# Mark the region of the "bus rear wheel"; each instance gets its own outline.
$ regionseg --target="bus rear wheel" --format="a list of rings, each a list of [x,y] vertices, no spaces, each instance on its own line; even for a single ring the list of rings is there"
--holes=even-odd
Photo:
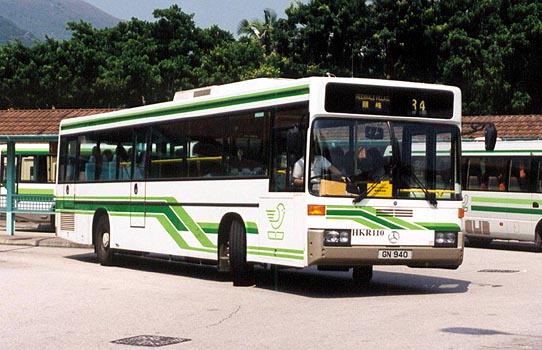
[[[247,262],[247,253],[246,232],[243,224],[237,220],[233,220],[230,227],[229,242],[229,255],[232,278],[234,286],[251,286],[255,284],[254,270],[253,265]]]
[[[361,285],[368,285],[370,282],[372,278],[373,274],[373,266],[371,265],[368,265],[364,266],[356,266],[353,268],[353,272],[352,276],[354,281],[355,282]]]
[[[105,266],[109,266],[113,265],[113,253],[110,247],[110,227],[108,218],[103,214],[99,219],[96,227],[94,243],[95,241],[95,249],[97,256],[98,261],[101,265]]]

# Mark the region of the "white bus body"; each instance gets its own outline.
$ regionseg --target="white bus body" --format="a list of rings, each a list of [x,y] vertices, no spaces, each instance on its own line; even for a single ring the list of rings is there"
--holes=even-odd
[[[354,269],[354,277],[365,281],[370,279],[373,265],[396,264],[414,267],[457,268],[463,260],[463,235],[461,231],[461,194],[459,174],[461,97],[459,89],[445,86],[391,81],[343,78],[307,78],[303,79],[260,79],[184,92],[170,102],[62,121],[60,129],[58,183],[56,189],[58,235],[76,242],[95,245],[101,264],[112,264],[115,252],[147,252],[216,262],[220,270],[231,270],[235,285],[251,284],[253,264],[267,264],[303,268],[314,264],[323,269]],[[294,162],[306,154],[326,157],[342,172],[341,176],[321,174],[298,187],[293,184]],[[357,154],[359,147],[375,147],[383,158],[385,172],[382,177],[363,181]],[[426,156],[415,162],[412,145],[421,143]],[[436,148],[448,149],[448,155],[438,166]],[[302,173],[310,177],[307,161]]]
[[[464,220],[464,230],[469,239],[474,243],[489,243],[492,239],[513,240],[534,242],[538,250],[542,248],[541,236],[542,232],[542,168],[542,140],[497,140],[494,151],[486,151],[483,142],[474,141],[470,142],[466,141],[462,144],[463,160],[463,190],[465,215]]]

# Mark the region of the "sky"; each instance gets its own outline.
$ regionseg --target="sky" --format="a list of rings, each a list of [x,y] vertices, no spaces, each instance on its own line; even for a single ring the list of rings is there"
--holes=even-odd
[[[176,0],[89,0],[83,0],[120,19],[129,20],[134,17],[144,20],[150,21],[154,20],[152,13],[155,8],[168,8],[173,4],[178,4],[182,11],[188,14],[194,14],[194,20],[197,26],[201,28],[207,28],[215,24],[222,29],[230,31],[232,34],[236,34],[239,22],[245,19],[251,20],[256,18],[263,20],[264,13],[264,9],[269,8],[274,10],[280,18],[286,17],[284,11],[290,4],[293,0]],[[309,0],[303,0],[304,4]]]

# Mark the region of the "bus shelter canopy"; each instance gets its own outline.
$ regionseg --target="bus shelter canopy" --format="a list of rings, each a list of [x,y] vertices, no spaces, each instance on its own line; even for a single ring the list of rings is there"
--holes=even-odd
[[[52,109],[48,110],[0,110],[0,144],[7,144],[5,180],[6,195],[0,198],[0,212],[6,212],[6,234],[13,235],[15,231],[15,214],[18,210],[15,188],[16,177],[15,170],[15,144],[25,142],[56,143],[58,139],[58,132],[61,121],[65,119],[101,113],[115,110],[113,109]],[[33,211],[31,207],[28,211]],[[38,211],[43,211],[42,207]]]

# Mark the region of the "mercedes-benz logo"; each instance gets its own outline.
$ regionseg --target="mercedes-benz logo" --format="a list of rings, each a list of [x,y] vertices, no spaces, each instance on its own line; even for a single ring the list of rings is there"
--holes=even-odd
[[[388,235],[388,239],[390,243],[395,244],[399,241],[400,237],[400,236],[399,232],[395,231],[393,231]]]

